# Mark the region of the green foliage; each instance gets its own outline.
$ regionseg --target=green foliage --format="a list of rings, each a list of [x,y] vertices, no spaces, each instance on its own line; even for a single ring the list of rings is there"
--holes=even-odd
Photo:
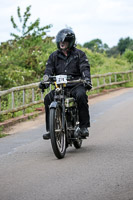
[[[15,40],[4,43],[0,46],[0,71],[1,69],[0,78],[0,84],[2,87],[2,89],[6,89],[10,87],[26,84],[33,82],[39,81],[40,79],[43,75],[45,67],[46,62],[51,52],[52,53],[56,48],[56,46],[52,41],[53,38],[50,38],[46,37],[45,39],[39,38],[35,40],[33,40],[32,36],[27,38],[16,41]]]
[[[2,87],[2,89],[7,89],[11,87],[22,85],[34,82],[40,81],[43,75],[43,73],[45,69],[45,65],[49,56],[52,52],[56,50],[56,45],[52,41],[53,38],[46,37],[45,39],[39,38],[35,40],[33,40],[32,36],[31,36],[24,39],[20,39],[19,41],[14,40],[1,44],[0,49],[0,71],[1,69],[0,78],[0,84]],[[88,58],[91,65],[91,73],[94,74],[104,73],[118,71],[123,71],[127,70],[132,69],[132,67],[130,63],[129,58],[127,60],[127,54],[126,52],[125,57],[121,56],[117,56],[116,58],[111,57],[107,57],[106,53],[102,53],[94,52],[85,48],[78,46],[78,48],[79,48],[85,52]]]
[[[133,51],[128,49],[127,49],[124,54],[123,56],[126,58],[129,63],[133,63]]]
[[[47,61],[49,56],[52,52],[56,50],[56,44],[52,41],[54,37],[47,37],[46,33],[51,26],[47,25],[41,28],[40,29],[39,19],[29,25],[28,24],[31,15],[30,12],[31,6],[28,6],[22,16],[19,6],[17,9],[18,18],[21,26],[21,29],[15,22],[15,21],[12,15],[11,20],[13,27],[22,35],[16,35],[14,40],[9,41],[5,42],[0,45],[0,71],[1,69],[0,78],[0,85],[2,90],[17,86],[39,81],[42,77],[45,69],[45,65]],[[108,45],[102,43],[101,39],[96,39],[89,42],[91,48],[95,47],[94,49],[90,49],[85,45],[87,48],[83,47],[80,45],[76,46],[85,52],[89,60],[91,67],[91,74],[108,73],[106,72],[123,71],[132,69],[132,65],[130,63],[132,62],[131,55],[131,51],[129,57],[129,52],[125,52],[125,56],[121,56],[115,51],[119,52],[118,47],[115,48],[113,54],[110,50],[110,54],[107,51]],[[129,37],[128,40],[130,44],[129,46],[131,47],[132,41]],[[115,58],[110,56],[115,54]],[[121,42],[119,42],[120,47]]]
[[[2,126],[0,126],[0,138],[2,138],[8,136],[8,134],[3,133],[4,127]]]
[[[0,138],[2,138],[8,136],[8,134],[0,133]]]
[[[121,38],[118,43],[117,46],[113,46],[112,48],[108,48],[106,51],[106,52],[108,56],[109,57],[113,57],[111,56],[116,57],[119,55],[125,54],[123,53],[128,49],[133,50],[133,39],[132,39],[129,37],[125,38]]]
[[[120,53],[118,49],[118,46],[115,46],[111,48],[106,51],[106,53],[108,57],[113,57],[111,56],[116,57],[120,54]]]
[[[125,58],[121,56],[117,56],[116,58],[112,57],[108,57],[106,53],[103,53],[93,52],[90,50],[86,48],[81,48],[79,45],[78,48],[79,48],[85,52],[88,58],[89,62],[91,66],[91,74],[102,74],[110,72],[116,72],[129,70],[131,69],[131,65]]]
[[[105,43],[104,45],[100,39],[95,39],[88,42],[84,43],[83,47],[86,48],[90,49],[93,52],[104,53],[105,51],[108,57],[113,57],[111,56],[116,57],[120,55],[118,54],[122,55],[126,50],[127,49],[133,50],[133,39],[132,39],[129,37],[125,38],[121,38],[116,46],[111,47],[113,48],[109,48],[109,46]]]
[[[21,11],[19,6],[17,9],[17,14],[19,19],[20,25],[22,27],[18,27],[20,26],[16,24],[13,16],[11,16],[11,21],[14,29],[16,29],[20,34],[18,35],[14,33],[11,33],[11,37],[12,36],[16,39],[18,40],[19,39],[22,37],[25,38],[25,37],[30,35],[31,36],[35,38],[39,36],[39,37],[43,37],[46,36],[46,31],[44,31],[48,29],[52,26],[51,24],[43,27],[39,27],[40,25],[40,20],[39,18],[34,21],[36,22],[30,22],[29,26],[28,23],[28,22],[31,15],[30,11],[31,7],[31,5],[27,7],[25,12],[24,13],[23,18],[21,15]]]
[[[3,89],[7,89],[11,87],[22,85],[38,81],[40,81],[40,79],[43,75],[44,69],[45,69],[45,65],[50,53],[51,53],[56,49],[56,45],[52,42],[53,37],[47,37],[46,34],[45,30],[47,31],[51,26],[52,25],[48,25],[41,28],[39,26],[39,19],[37,19],[34,23],[30,23],[30,26],[26,26],[28,21],[30,16],[31,16],[30,11],[31,6],[28,6],[25,12],[22,17],[19,6],[17,12],[20,24],[21,22],[22,24],[22,28],[20,29],[18,25],[15,22],[13,17],[11,17],[11,21],[13,25],[13,26],[17,31],[21,32],[21,36],[12,34],[15,38],[16,39],[5,42],[0,45],[0,71],[1,69],[0,78],[0,85]]]
[[[123,54],[127,48],[130,48],[133,44],[133,40],[129,37],[128,37],[124,39],[122,38],[120,39],[118,43],[118,49],[121,55],[122,54]]]
[[[95,39],[93,40],[92,40],[89,42],[84,43],[83,47],[87,48],[93,51],[94,52],[102,52],[108,49],[109,48],[107,44],[103,44],[101,40],[99,39]]]
[[[2,90],[8,89],[15,86],[23,85],[35,82],[39,82],[43,75],[45,68],[46,63],[50,54],[57,49],[56,44],[52,41],[54,37],[47,37],[46,33],[52,25],[43,26],[45,27],[40,28],[40,21],[38,18],[35,22],[28,24],[29,19],[31,15],[30,10],[31,6],[27,6],[25,13],[22,15],[19,6],[17,12],[19,21],[21,26],[17,25],[13,17],[11,17],[13,28],[17,30],[19,34],[12,33],[12,36],[14,36],[14,39],[3,43],[0,46],[0,85]],[[89,46],[84,45],[84,47],[81,45],[76,46],[87,54],[88,59],[91,66],[91,74],[102,74],[110,72],[123,71],[133,69],[132,63],[133,59],[132,51],[128,49],[122,57],[119,52],[118,45],[109,51],[108,45],[102,43],[102,41],[98,39],[90,41]],[[2,110],[11,108],[11,96],[6,96],[8,97],[3,97],[2,106]],[[14,114],[10,113],[8,115],[0,116],[0,121],[6,120],[11,117],[22,115],[22,110]],[[20,96],[21,91],[19,94],[15,94],[15,99],[18,99],[18,102],[23,103],[22,95]],[[28,102],[32,96],[31,92],[28,91],[28,93],[26,93],[27,101]],[[31,108],[28,108],[24,111],[27,113],[32,111],[35,109],[35,105]],[[128,47],[132,48],[132,42]],[[36,100],[38,99],[38,96],[35,96]],[[116,57],[112,57],[113,54]],[[18,105],[14,105],[17,107]]]

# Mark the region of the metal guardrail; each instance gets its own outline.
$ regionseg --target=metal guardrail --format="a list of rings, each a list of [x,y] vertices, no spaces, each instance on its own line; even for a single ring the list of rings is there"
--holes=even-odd
[[[0,115],[9,114],[7,113],[12,113],[23,110],[23,114],[25,113],[25,109],[34,105],[38,104],[43,103],[44,96],[38,88],[39,83],[32,83],[34,84],[25,85],[17,87],[14,87],[10,89],[4,91],[0,91]],[[117,72],[104,74],[98,75],[91,75],[93,86],[92,90],[96,90],[102,88],[104,88],[108,86],[119,85],[129,82],[133,80],[133,70],[129,71],[123,72]],[[16,101],[18,104],[19,100],[21,105],[17,105],[16,107]],[[10,103],[8,105],[7,99],[10,99]],[[27,93],[30,97],[27,98],[26,97]],[[18,93],[18,97],[15,96],[16,93]],[[37,99],[35,98],[36,94],[38,95]],[[7,95],[10,95],[8,98]],[[28,102],[27,100],[29,98]]]

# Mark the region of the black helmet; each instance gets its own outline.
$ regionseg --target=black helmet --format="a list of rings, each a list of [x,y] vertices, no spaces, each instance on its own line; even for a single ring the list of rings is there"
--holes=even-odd
[[[60,49],[60,45],[58,44],[61,42],[69,42],[69,44],[68,49],[72,49],[70,48],[74,47],[75,41],[75,34],[71,29],[65,28],[67,29],[63,29],[59,31],[56,37],[56,40],[57,48]]]

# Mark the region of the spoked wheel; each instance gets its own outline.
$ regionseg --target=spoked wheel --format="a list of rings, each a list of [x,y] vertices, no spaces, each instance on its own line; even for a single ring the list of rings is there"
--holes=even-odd
[[[65,156],[66,150],[66,137],[65,133],[62,129],[62,119],[61,108],[59,107],[55,108],[51,108],[50,111],[50,117],[49,122],[51,140],[52,148],[56,157],[59,159],[63,158]]]

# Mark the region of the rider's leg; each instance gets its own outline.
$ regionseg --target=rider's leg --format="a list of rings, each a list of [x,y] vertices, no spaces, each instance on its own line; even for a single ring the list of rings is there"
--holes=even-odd
[[[79,119],[81,132],[82,132],[84,136],[89,136],[89,133],[87,128],[90,127],[90,117],[89,113],[88,98],[86,94],[86,91],[84,87],[83,86],[79,86],[75,88],[72,92],[72,96],[74,96],[76,98],[78,106],[79,114]]]
[[[49,107],[51,103],[54,99],[54,90],[53,90],[45,96],[44,100],[45,110],[46,124],[46,128],[47,134],[46,132],[43,136],[44,139],[49,139],[50,138],[49,129]]]

